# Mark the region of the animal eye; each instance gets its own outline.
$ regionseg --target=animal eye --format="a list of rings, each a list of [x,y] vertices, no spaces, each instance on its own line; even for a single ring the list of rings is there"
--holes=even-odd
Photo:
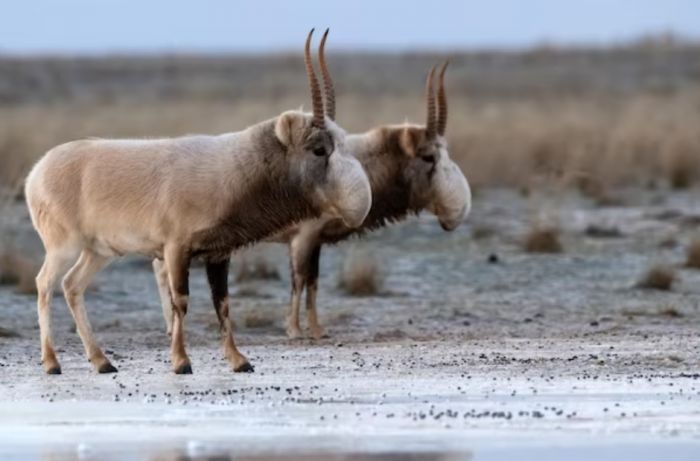
[[[313,154],[317,156],[324,156],[326,155],[326,151],[325,147],[321,146],[322,147],[317,147],[313,149]]]
[[[430,163],[434,163],[435,161],[435,159],[434,155],[425,155],[420,157],[422,158],[421,159],[426,162]]]

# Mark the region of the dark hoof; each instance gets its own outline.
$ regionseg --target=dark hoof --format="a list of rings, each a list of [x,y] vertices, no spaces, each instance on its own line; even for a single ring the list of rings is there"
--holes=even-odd
[[[191,374],[193,373],[191,365],[188,363],[180,366],[176,369],[175,370],[175,374]]]
[[[118,370],[109,362],[104,362],[98,369],[98,373],[102,374],[111,373],[116,373]]]
[[[236,372],[241,372],[250,373],[254,372],[254,368],[253,367],[250,363],[247,362],[235,369],[233,370]]]
[[[47,372],[46,373],[50,375],[59,375],[62,373],[61,370],[60,366],[54,366],[45,371]]]

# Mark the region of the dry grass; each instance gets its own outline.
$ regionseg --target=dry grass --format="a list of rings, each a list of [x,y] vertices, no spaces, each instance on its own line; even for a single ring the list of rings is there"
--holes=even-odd
[[[280,280],[280,275],[276,267],[271,263],[262,255],[258,254],[251,257],[246,255],[240,257],[237,271],[234,279],[238,282],[254,280]]]
[[[686,254],[686,259],[685,266],[689,268],[700,269],[700,238],[694,238],[690,243],[687,249]]]
[[[35,262],[16,251],[11,248],[6,248],[0,256],[0,284],[5,285],[11,285],[15,286],[18,293],[25,294],[36,294],[35,278],[39,270],[39,265]]]
[[[639,94],[625,98],[613,98],[607,101],[599,101],[594,97],[554,100],[527,99],[520,101],[498,101],[483,107],[472,105],[468,119],[464,118],[464,127],[451,141],[451,153],[469,174],[471,181],[478,185],[502,185],[524,188],[539,178],[558,178],[578,187],[584,194],[602,204],[615,203],[608,190],[617,186],[646,184],[651,179],[660,179],[676,188],[687,187],[697,181],[700,162],[700,133],[694,128],[700,121],[699,94],[697,87],[677,95]]]
[[[672,289],[674,283],[677,279],[677,275],[674,269],[669,266],[659,264],[655,264],[649,268],[637,284],[639,288],[669,291]]]
[[[678,318],[683,317],[683,316],[682,312],[678,310],[675,306],[671,305],[667,305],[659,308],[658,315],[661,316],[665,317]]]
[[[365,252],[352,251],[346,258],[340,272],[338,285],[341,290],[347,294],[353,296],[370,296],[380,294],[383,284],[383,275],[379,265],[376,259],[372,254]]]
[[[589,98],[543,101],[538,98],[515,101],[497,100],[488,104],[475,103],[464,97],[453,98],[450,125],[456,128],[448,131],[451,155],[467,174],[474,187],[507,186],[527,191],[543,179],[563,181],[602,205],[617,205],[618,201],[610,191],[618,186],[647,184],[652,179],[679,189],[689,187],[698,182],[700,162],[700,91],[696,89],[671,96],[639,95],[599,103]],[[59,106],[0,107],[0,117],[5,125],[0,131],[0,155],[3,165],[0,175],[0,185],[11,197],[21,192],[22,179],[35,161],[51,147],[70,140],[90,136],[113,137],[141,137],[172,136],[195,132],[216,133],[234,130],[264,119],[305,102],[305,94],[272,101],[255,101],[244,99],[236,102],[234,112],[229,104],[209,100],[165,101],[150,104],[126,102],[108,106],[69,103]],[[418,89],[411,97],[387,97],[382,99],[383,116],[373,115],[374,100],[364,95],[355,95],[350,101],[340,100],[344,126],[351,131],[362,131],[374,124],[402,121],[408,112],[413,120],[420,120],[423,110]],[[43,127],[39,133],[33,128],[38,125]],[[580,177],[596,178],[592,180],[575,179]]]
[[[619,238],[624,236],[620,229],[616,227],[601,226],[593,224],[589,224],[584,230],[584,235],[588,237],[595,238]]]
[[[672,42],[657,46],[645,41],[619,48],[601,50],[545,48],[516,53],[465,53],[452,56],[448,80],[450,115],[448,131],[451,154],[467,174],[473,186],[510,186],[527,192],[543,178],[560,180],[603,205],[617,203],[611,190],[618,186],[655,183],[681,189],[694,185],[700,177],[700,72],[697,58],[700,46]],[[171,136],[197,132],[219,133],[238,129],[309,101],[302,60],[296,55],[268,57],[197,57],[80,59],[0,59],[0,190],[16,196],[29,166],[51,146],[86,136],[119,137]],[[361,132],[376,124],[400,122],[405,119],[422,122],[425,110],[421,83],[427,69],[444,57],[430,54],[376,56],[347,54],[331,57],[337,78],[339,112],[345,129]]]
[[[0,328],[0,338],[16,338],[20,337],[19,333],[16,332],[16,331],[1,327]]]
[[[523,250],[529,253],[560,253],[564,250],[560,240],[560,231],[555,227],[538,225],[534,225],[527,233],[523,241]]]
[[[475,224],[472,229],[471,233],[471,237],[476,240],[487,239],[497,235],[497,230],[492,226],[485,225],[481,224]]]
[[[271,328],[274,324],[274,318],[271,316],[259,313],[260,312],[252,312],[246,314],[244,318],[244,324],[246,328]]]
[[[631,319],[637,317],[647,317],[652,316],[675,318],[680,318],[685,315],[675,306],[670,304],[664,304],[652,310],[636,308],[628,308],[622,310],[622,314]]]

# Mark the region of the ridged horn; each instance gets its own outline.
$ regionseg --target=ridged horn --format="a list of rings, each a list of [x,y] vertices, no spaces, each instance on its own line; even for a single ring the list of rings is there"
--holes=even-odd
[[[426,121],[426,137],[429,139],[433,139],[436,134],[436,117],[435,96],[433,90],[433,79],[435,70],[435,66],[433,66],[430,71],[427,78],[426,85],[427,118]]]
[[[333,82],[325,60],[325,43],[330,29],[326,29],[319,46],[319,62],[324,84],[325,104],[325,110],[326,114],[331,120],[335,120],[335,92]]]
[[[304,58],[311,91],[313,114],[313,125],[319,128],[325,128],[325,120],[323,112],[323,101],[318,80],[315,74],[311,57],[310,47],[312,36],[314,29],[311,29],[307,37],[305,45],[305,51]]]
[[[446,130],[448,110],[446,94],[444,86],[444,75],[450,60],[446,60],[442,66],[439,73],[439,83],[437,95],[438,111],[437,128],[437,132],[440,136],[444,136]]]

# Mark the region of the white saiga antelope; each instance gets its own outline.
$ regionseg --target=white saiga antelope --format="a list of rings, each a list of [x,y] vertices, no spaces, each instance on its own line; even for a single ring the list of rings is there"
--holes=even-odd
[[[319,323],[316,308],[320,253],[323,243],[335,243],[403,219],[409,215],[427,210],[435,214],[444,230],[453,230],[464,220],[471,208],[471,194],[468,182],[459,168],[449,157],[445,135],[447,123],[447,101],[443,78],[447,67],[446,61],[439,71],[438,102],[437,115],[433,88],[434,68],[428,75],[426,85],[427,121],[425,126],[406,124],[380,126],[365,133],[345,136],[348,151],[358,159],[368,175],[372,191],[372,206],[361,226],[352,228],[330,215],[296,224],[265,240],[289,244],[292,276],[291,300],[287,317],[287,334],[291,339],[303,336],[299,321],[301,297],[306,287],[307,320],[311,336],[318,339],[327,335]],[[333,120],[335,100],[333,85],[326,63],[324,51],[325,35],[319,47],[319,61],[324,81],[329,117]],[[168,332],[172,329],[170,306],[166,291],[162,304]],[[162,294],[166,285],[161,277],[159,283]]]
[[[58,375],[61,371],[52,342],[50,304],[55,284],[64,273],[62,288],[90,362],[99,373],[116,372],[93,336],[84,303],[84,291],[96,273],[116,257],[129,253],[138,253],[162,260],[172,315],[171,359],[174,373],[185,374],[193,372],[185,348],[183,324],[188,304],[188,267],[193,257],[203,257],[222,329],[225,354],[234,371],[253,371],[248,361],[236,348],[228,315],[227,265],[232,250],[265,238],[294,223],[328,214],[337,217],[350,228],[361,225],[371,206],[371,191],[367,177],[359,162],[345,151],[343,130],[324,114],[323,100],[310,55],[311,30],[305,44],[305,62],[311,89],[313,114],[291,111],[238,132],[212,136],[198,136],[153,140],[119,140],[95,139],[76,141],[53,148],[34,166],[26,181],[26,196],[32,220],[47,252],[37,279],[41,356],[45,372]]]

